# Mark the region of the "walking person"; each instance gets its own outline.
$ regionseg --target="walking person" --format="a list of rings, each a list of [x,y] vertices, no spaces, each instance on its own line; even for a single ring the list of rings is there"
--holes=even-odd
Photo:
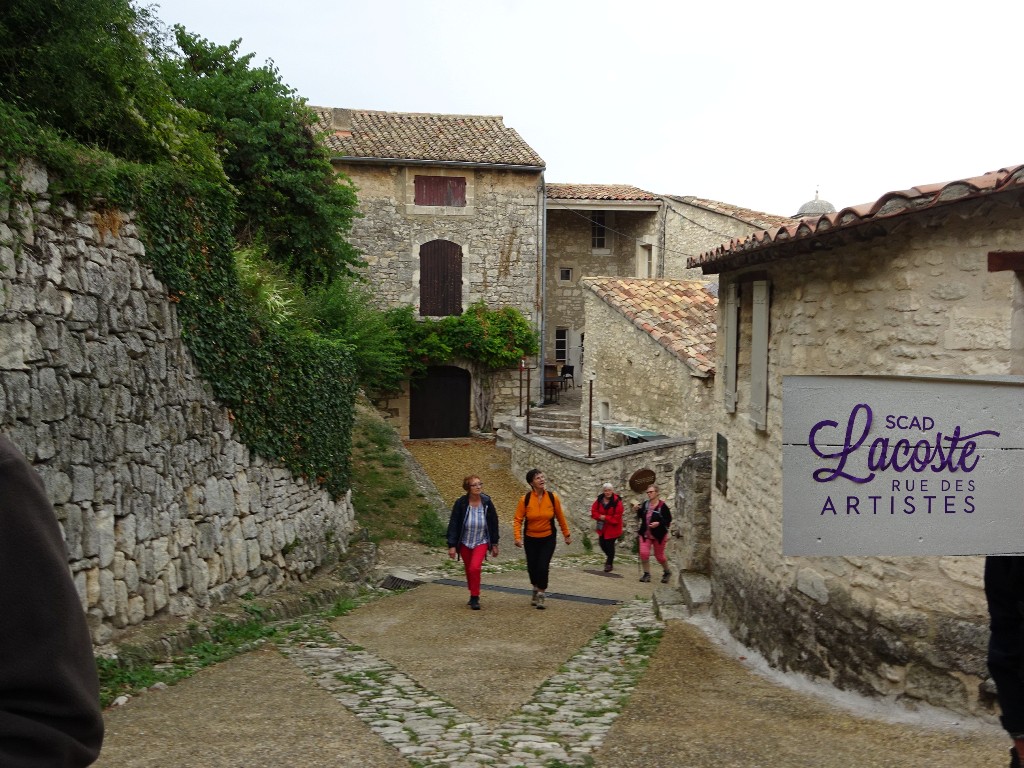
[[[545,595],[548,585],[550,563],[555,550],[557,537],[556,523],[561,530],[567,545],[571,543],[571,536],[558,495],[547,489],[545,476],[538,468],[527,471],[526,480],[531,488],[519,501],[515,514],[513,525],[516,546],[524,548],[530,581],[533,588],[531,604],[538,609],[545,609]]]
[[[596,520],[596,527],[599,545],[605,556],[604,572],[612,572],[617,539],[622,535],[624,506],[621,497],[614,492],[614,487],[609,481],[603,484],[601,493],[596,499],[591,508],[591,517]]]
[[[639,556],[643,572],[640,582],[651,582],[649,559],[652,551],[657,562],[662,565],[663,573],[660,583],[667,584],[671,576],[665,552],[669,527],[672,520],[670,509],[660,498],[658,486],[652,483],[646,490],[647,499],[637,507],[636,514],[639,524],[638,536],[639,542]]]
[[[1010,751],[1010,768],[1020,768],[1024,763],[1024,556],[988,556],[985,561],[984,586],[990,620],[990,635],[987,660],[990,673],[996,686],[997,697],[1001,711],[1000,722],[1014,743]]]
[[[496,509],[490,497],[482,493],[482,481],[477,475],[470,475],[463,479],[462,488],[468,492],[454,502],[447,530],[448,555],[452,559],[462,558],[470,596],[468,605],[473,610],[481,610],[480,595],[482,566],[488,552],[493,556],[498,556],[499,527]]]

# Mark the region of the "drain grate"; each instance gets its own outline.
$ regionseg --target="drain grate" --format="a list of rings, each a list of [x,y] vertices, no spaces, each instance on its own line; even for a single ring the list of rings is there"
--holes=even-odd
[[[561,600],[600,605],[622,605],[622,600],[574,595],[557,593],[548,591],[545,596],[549,600]],[[481,584],[481,590],[525,595],[530,594],[531,590],[527,589],[495,585]],[[466,582],[453,579],[442,578],[433,580],[435,584],[466,587]]]
[[[418,586],[424,582],[415,575],[405,572],[391,572],[379,585],[380,588],[394,591],[409,589]]]

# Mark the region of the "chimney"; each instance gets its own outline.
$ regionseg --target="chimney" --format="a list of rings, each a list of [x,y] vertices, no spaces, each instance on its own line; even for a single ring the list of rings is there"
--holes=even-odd
[[[351,137],[352,133],[351,110],[340,108],[332,108],[332,128],[336,136],[344,138]]]

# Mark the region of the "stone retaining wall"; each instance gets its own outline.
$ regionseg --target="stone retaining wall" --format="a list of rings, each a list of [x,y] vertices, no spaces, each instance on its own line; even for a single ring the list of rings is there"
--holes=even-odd
[[[138,259],[145,252],[130,214],[80,210],[49,196],[46,171],[26,164],[24,186],[32,202],[0,205],[0,429],[33,461],[42,477],[66,537],[73,576],[96,643],[108,642],[124,629],[161,614],[183,615],[246,594],[267,594],[337,558],[346,550],[355,522],[350,497],[338,500],[274,463],[252,455],[235,435],[228,412],[215,401],[182,342],[178,319],[166,289]]]

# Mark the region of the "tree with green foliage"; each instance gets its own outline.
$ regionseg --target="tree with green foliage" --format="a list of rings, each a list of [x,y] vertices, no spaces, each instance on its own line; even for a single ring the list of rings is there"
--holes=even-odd
[[[176,102],[153,61],[147,41],[155,37],[157,25],[149,9],[138,10],[127,0],[75,0],[74,4],[47,0],[5,0],[0,19],[0,100],[38,122],[84,144],[128,160],[143,162],[172,161],[188,165],[211,180],[224,177],[208,139],[196,129],[200,116]]]
[[[325,145],[313,131],[314,116],[294,90],[284,84],[272,62],[260,67],[252,66],[253,54],[239,55],[240,39],[226,45],[216,45],[178,27],[174,31],[180,54],[161,59],[160,68],[177,101],[203,115],[202,130],[214,138],[229,180],[238,192],[235,233],[240,246],[262,245],[269,260],[283,266],[305,286],[326,284],[340,276],[349,276],[360,261],[357,251],[345,239],[358,206],[353,185],[333,171]]]

